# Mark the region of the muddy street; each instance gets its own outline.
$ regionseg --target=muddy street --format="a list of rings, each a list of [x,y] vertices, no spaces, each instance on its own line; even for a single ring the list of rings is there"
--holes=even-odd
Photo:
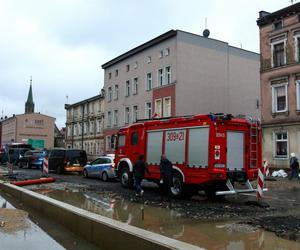
[[[208,200],[204,193],[200,193],[187,200],[170,199],[162,198],[156,183],[142,182],[145,192],[143,197],[136,197],[134,190],[122,188],[118,181],[104,182],[98,179],[87,179],[77,174],[61,175],[49,174],[56,179],[55,183],[37,185],[25,187],[31,190],[105,216],[158,233],[202,246],[209,249],[212,243],[203,243],[203,238],[208,239],[214,238],[215,233],[223,236],[220,229],[231,232],[232,242],[245,237],[245,233],[250,236],[263,234],[267,237],[271,237],[267,232],[259,230],[264,229],[274,233],[284,241],[279,240],[279,245],[289,245],[288,249],[295,249],[299,248],[300,237],[299,233],[300,229],[300,182],[294,180],[278,179],[266,182],[269,189],[261,203],[257,204],[255,194],[247,194],[235,196],[228,196],[223,200]],[[14,172],[19,180],[41,177],[41,171],[33,169],[20,169],[16,168]],[[145,221],[141,221],[141,216],[145,216]],[[204,234],[202,228],[209,229]],[[189,233],[194,231],[199,233],[197,235]],[[264,249],[274,249],[270,246]],[[3,166],[2,173],[6,170]],[[232,232],[236,232],[234,238]],[[256,236],[256,240],[262,236]],[[247,237],[243,240],[248,241]]]

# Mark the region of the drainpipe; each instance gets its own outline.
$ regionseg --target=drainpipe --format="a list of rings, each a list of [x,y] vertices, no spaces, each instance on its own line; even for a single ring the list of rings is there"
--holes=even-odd
[[[83,146],[84,136],[84,104],[82,104],[82,119],[81,134],[81,150],[83,150]]]

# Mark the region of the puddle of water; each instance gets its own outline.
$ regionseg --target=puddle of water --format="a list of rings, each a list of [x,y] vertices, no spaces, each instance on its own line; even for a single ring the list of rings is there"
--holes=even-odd
[[[88,242],[80,238],[63,227],[43,216],[30,208],[26,208],[26,211],[17,209],[2,197],[6,197],[3,193],[1,198],[1,191],[0,190],[0,221],[6,221],[4,227],[0,228],[0,249],[18,250],[23,249],[37,250],[44,249],[50,250],[69,249],[74,249],[83,250],[87,249],[91,250],[99,248]],[[17,220],[19,222],[24,222],[20,225],[11,225],[7,227],[10,220],[15,221],[18,214],[27,215],[23,217],[25,221]],[[9,217],[13,210],[18,211],[14,215]],[[1,208],[5,202],[7,209]],[[12,202],[18,208],[20,204],[15,204]]]
[[[7,202],[0,196],[0,221],[4,222],[0,228],[0,235],[1,249],[28,249],[37,250],[41,249],[41,246],[47,246],[47,249],[65,249],[49,236],[41,229],[29,219],[28,219],[26,211],[15,209],[11,204]],[[2,206],[6,206],[6,208],[2,208]]]
[[[103,195],[87,194],[79,191],[73,192],[71,190],[39,189],[35,188],[34,191],[92,212],[141,228],[173,238],[190,243],[206,249],[228,249],[226,250],[258,249],[275,250],[273,249],[287,250],[300,249],[300,243],[290,241],[279,238],[272,233],[267,232],[263,230],[257,230],[245,225],[238,225],[227,223],[204,223],[193,219],[181,218],[179,213],[171,209],[161,208],[138,204],[121,199],[111,198],[107,195]],[[144,219],[142,219],[142,207],[144,211]]]

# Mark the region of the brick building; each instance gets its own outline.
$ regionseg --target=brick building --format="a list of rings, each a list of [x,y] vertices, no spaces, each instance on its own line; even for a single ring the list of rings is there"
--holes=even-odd
[[[260,37],[261,67],[260,66],[261,110],[263,133],[263,155],[273,166],[280,167],[288,166],[289,153],[294,152],[300,157],[300,57],[300,3],[298,3],[272,13],[264,11],[260,11],[257,23],[259,27]]]
[[[150,119],[154,117],[165,117],[187,115],[212,112],[219,112],[248,115],[255,117],[259,116],[259,101],[260,97],[259,86],[259,55],[255,53],[238,48],[230,46],[225,42],[178,30],[171,30],[103,64],[104,74],[105,106],[105,122],[106,152],[110,151],[110,136],[119,130],[118,128],[132,123],[139,119]]]

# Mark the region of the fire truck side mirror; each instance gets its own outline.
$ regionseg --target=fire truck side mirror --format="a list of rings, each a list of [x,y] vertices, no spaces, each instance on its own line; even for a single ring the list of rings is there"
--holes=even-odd
[[[111,135],[111,149],[114,149],[115,150],[117,145],[116,144],[117,135],[116,134],[112,134],[114,135]]]

